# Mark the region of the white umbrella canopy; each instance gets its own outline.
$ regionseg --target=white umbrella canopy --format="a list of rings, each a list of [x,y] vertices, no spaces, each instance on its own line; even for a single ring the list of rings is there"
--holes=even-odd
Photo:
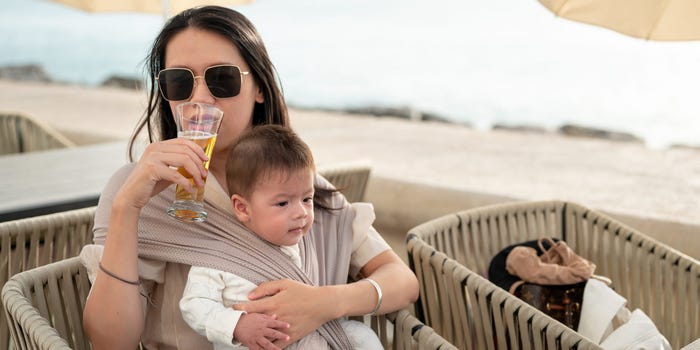
[[[607,28],[629,36],[650,40],[667,41],[683,41],[700,40],[700,0],[537,0],[543,5],[557,15],[563,18]]]
[[[89,12],[132,12],[161,13],[165,18],[189,8],[198,6],[207,5],[231,6],[244,4],[252,2],[254,0],[49,0],[54,2],[63,4]]]

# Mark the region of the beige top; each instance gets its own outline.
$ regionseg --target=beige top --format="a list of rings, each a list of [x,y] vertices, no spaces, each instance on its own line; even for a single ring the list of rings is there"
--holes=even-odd
[[[143,298],[146,315],[146,328],[141,342],[146,349],[212,349],[211,343],[191,329],[183,320],[178,305],[184,290],[190,266],[181,264],[150,260],[140,258],[139,263],[139,273],[142,284],[142,294],[148,295],[150,302]],[[367,262],[390,247],[373,227],[368,230],[355,230],[357,221],[359,227],[363,226],[360,221],[374,219],[373,208],[369,214],[357,215],[359,219],[353,222],[353,238],[350,273],[354,277]],[[103,192],[96,212],[94,232],[96,236],[104,236],[107,231],[107,226],[114,196],[133,169],[134,165],[127,165],[115,173]],[[228,195],[214,177],[208,177],[205,194],[211,202],[233,214]],[[87,268],[94,271],[99,260],[95,251],[100,249],[94,246],[86,248],[83,260]],[[164,212],[163,220],[171,220]],[[92,250],[93,254],[87,253]]]

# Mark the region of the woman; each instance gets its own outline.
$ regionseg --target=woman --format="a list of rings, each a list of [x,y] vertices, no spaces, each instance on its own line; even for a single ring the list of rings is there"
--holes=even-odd
[[[155,41],[147,63],[152,84],[147,112],[134,133],[147,128],[150,142],[138,162],[126,165],[116,173],[102,194],[95,219],[95,242],[104,246],[96,277],[84,311],[84,327],[95,349],[134,349],[140,341],[148,348],[174,348],[189,349],[209,347],[207,340],[190,329],[181,318],[178,305],[191,263],[183,262],[200,247],[184,247],[176,241],[167,249],[161,247],[159,233],[175,231],[160,229],[175,222],[164,212],[153,208],[173,200],[172,184],[179,184],[191,190],[191,183],[174,169],[182,166],[192,175],[197,185],[203,186],[207,178],[205,192],[208,208],[214,211],[227,207],[230,202],[224,174],[226,154],[230,146],[242,132],[258,124],[288,125],[287,110],[275,78],[274,70],[261,39],[250,22],[236,11],[220,7],[204,7],[185,11],[169,20]],[[370,277],[377,285],[364,282],[344,284],[312,286],[289,280],[279,280],[262,284],[248,296],[252,301],[241,306],[244,311],[270,314],[287,323],[289,340],[265,347],[272,349],[291,343],[332,320],[346,316],[389,312],[406,307],[418,297],[418,284],[414,275],[373,229],[362,237],[353,231],[351,271],[359,270],[358,277]],[[188,140],[177,138],[172,112],[175,106],[187,100],[213,104],[225,112],[208,172],[201,166],[206,156],[200,147]],[[200,231],[202,237],[217,229],[209,221],[203,225],[177,223],[174,227]],[[321,231],[325,237],[340,237],[333,225],[315,223],[312,231]],[[130,142],[133,151],[135,135]]]

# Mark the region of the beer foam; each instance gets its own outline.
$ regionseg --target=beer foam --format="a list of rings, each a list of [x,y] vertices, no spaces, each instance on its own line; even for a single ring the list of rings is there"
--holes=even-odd
[[[217,134],[215,134],[211,132],[195,130],[190,130],[186,131],[182,131],[178,132],[178,137],[181,137],[186,138],[192,140],[202,140],[211,138],[216,135]]]

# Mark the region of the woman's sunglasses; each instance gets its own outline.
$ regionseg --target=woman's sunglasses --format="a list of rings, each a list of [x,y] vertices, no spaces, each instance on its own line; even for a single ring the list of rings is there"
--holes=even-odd
[[[232,65],[217,65],[206,68],[203,76],[196,76],[190,69],[184,68],[170,68],[161,70],[156,78],[160,92],[163,98],[168,101],[177,101],[188,100],[193,94],[196,78],[203,78],[211,94],[217,98],[230,98],[239,94],[241,88],[243,76],[249,74],[249,72],[242,72],[238,66]]]

